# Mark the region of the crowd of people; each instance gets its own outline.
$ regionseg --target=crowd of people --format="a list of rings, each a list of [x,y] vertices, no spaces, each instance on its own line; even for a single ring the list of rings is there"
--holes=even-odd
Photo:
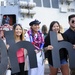
[[[29,62],[26,62],[26,60],[29,61],[28,54],[27,50],[23,48],[20,48],[17,52],[16,54],[18,63],[19,64],[20,72],[13,74],[12,73],[12,69],[10,63],[9,63],[8,64],[7,69],[11,68],[11,75],[44,75],[44,69],[45,65],[44,64],[44,60],[47,58],[49,66],[50,74],[48,75],[57,75],[58,71],[58,69],[60,69],[62,73],[62,75],[75,75],[75,69],[71,68],[70,69],[68,63],[69,57],[67,50],[65,48],[61,48],[59,52],[60,62],[61,67],[59,68],[54,67],[53,64],[52,51],[54,47],[52,46],[50,40],[51,42],[50,37],[51,37],[50,35],[50,31],[52,31],[56,33],[58,42],[62,42],[63,40],[66,41],[70,42],[73,46],[73,49],[75,49],[75,14],[72,14],[68,16],[68,22],[70,26],[69,27],[65,32],[61,32],[61,26],[58,21],[52,21],[49,26],[49,30],[46,25],[43,25],[41,29],[39,29],[40,27],[41,22],[38,20],[34,20],[29,23],[30,28],[29,30],[25,29],[24,30],[20,24],[14,24],[12,27],[8,25],[4,25],[10,30],[13,30],[14,31],[14,35],[15,43],[22,41],[28,41],[32,43],[35,48],[35,50],[34,50],[36,55],[37,61],[37,66],[39,67],[34,68],[30,68],[30,66]],[[0,38],[2,39],[6,46],[7,50],[9,49],[10,45],[8,44],[7,43],[4,33],[7,29],[2,26],[1,28],[0,26]],[[26,69],[25,70],[25,65],[28,68]],[[9,62],[11,61],[10,60],[8,57]]]

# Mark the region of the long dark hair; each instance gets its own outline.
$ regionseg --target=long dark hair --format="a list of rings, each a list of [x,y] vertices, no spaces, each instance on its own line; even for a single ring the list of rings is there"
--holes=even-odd
[[[49,28],[48,35],[50,35],[50,31],[53,31],[52,28],[56,22],[59,26],[60,29],[60,27],[60,25],[58,21],[52,21],[50,24]],[[60,32],[60,31],[59,29],[59,34]]]

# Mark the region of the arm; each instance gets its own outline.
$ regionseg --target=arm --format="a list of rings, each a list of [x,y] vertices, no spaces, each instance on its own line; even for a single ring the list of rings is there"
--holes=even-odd
[[[51,50],[53,49],[53,46],[52,45],[48,45],[48,46],[44,48],[44,51]]]
[[[54,46],[50,45],[50,38],[47,36],[45,39],[44,50],[44,51],[51,50],[54,48],[52,47]]]

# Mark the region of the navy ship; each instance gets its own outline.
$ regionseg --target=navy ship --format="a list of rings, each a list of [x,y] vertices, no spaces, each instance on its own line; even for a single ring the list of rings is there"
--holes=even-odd
[[[73,14],[75,13],[75,0],[0,0],[0,25],[9,24],[12,26],[12,25],[16,23],[19,23],[24,27],[22,28],[29,27],[29,22],[33,20],[33,19],[37,19],[41,21],[41,27],[44,23],[45,24],[48,26],[50,25],[50,22],[54,20],[59,21],[59,23],[64,27],[62,28],[67,28],[69,27],[68,22],[68,15]]]

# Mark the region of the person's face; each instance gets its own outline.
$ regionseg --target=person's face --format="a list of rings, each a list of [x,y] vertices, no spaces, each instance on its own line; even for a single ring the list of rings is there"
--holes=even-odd
[[[1,30],[0,32],[0,36],[1,38],[4,37],[4,31]]]
[[[75,17],[74,17],[72,18],[71,18],[69,22],[70,26],[70,27],[75,28]]]
[[[60,28],[58,24],[56,23],[55,23],[52,28],[53,31],[57,33],[59,32]]]
[[[22,28],[18,25],[17,27],[16,25],[15,32],[16,37],[17,36],[21,36],[22,32]]]
[[[40,28],[38,24],[36,25],[32,25],[31,27],[35,33],[36,32],[40,29],[38,28]]]

